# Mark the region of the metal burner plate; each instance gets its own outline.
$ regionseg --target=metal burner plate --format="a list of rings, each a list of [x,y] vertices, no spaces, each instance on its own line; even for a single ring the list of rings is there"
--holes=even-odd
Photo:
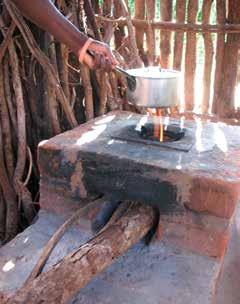
[[[146,145],[155,146],[171,149],[185,152],[189,152],[191,149],[194,143],[194,138],[191,134],[187,129],[183,130],[185,131],[185,136],[179,140],[177,141],[170,141],[162,142],[154,141],[149,139],[145,139],[141,137],[141,130],[136,129],[136,124],[131,124],[133,125],[128,125],[123,127],[119,130],[115,131],[111,134],[110,135],[112,139],[117,139],[132,142]],[[176,127],[181,127],[178,125],[176,125]]]

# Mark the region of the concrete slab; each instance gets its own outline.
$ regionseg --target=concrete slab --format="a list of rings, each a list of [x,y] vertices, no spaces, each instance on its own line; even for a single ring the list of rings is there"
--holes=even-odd
[[[74,304],[97,304],[95,303],[108,304],[112,303],[119,304],[127,303],[136,304],[173,304],[209,304],[214,302],[215,285],[220,269],[220,263],[215,260],[186,252],[182,250],[177,250],[162,243],[159,245],[152,245],[149,247],[144,247],[139,244],[132,249],[115,263],[104,273],[94,280],[69,303]]]
[[[228,249],[225,257],[222,271],[217,290],[217,297],[216,304],[240,304],[240,290],[239,286],[240,276],[240,208],[238,208],[236,218],[233,225],[232,234]]]
[[[45,211],[40,211],[37,222],[32,225],[10,242],[4,246],[0,248],[0,301],[2,296],[9,295],[16,291],[24,282],[30,273],[39,257],[44,246],[53,234],[64,221],[64,218]],[[85,228],[85,222],[83,226],[79,223],[81,230],[72,227],[63,237],[57,245],[51,255],[44,269],[45,270],[61,259],[68,253],[75,249],[87,240],[91,236],[91,232]]]
[[[84,303],[88,304],[93,303],[99,303],[103,304],[112,303],[118,304],[129,303],[170,304],[174,303],[179,304],[212,304],[215,290],[215,285],[221,266],[219,260],[208,258],[182,250],[179,250],[163,243],[156,242],[147,247],[140,242],[130,250],[103,273],[96,278],[73,299],[69,303]],[[12,293],[23,284],[40,254],[41,250],[55,230],[60,226],[64,219],[56,215],[41,211],[37,222],[19,235],[11,242],[0,249],[0,300],[2,295],[8,295]],[[84,227],[80,231],[75,228],[71,229],[63,238],[55,249],[44,271],[59,260],[65,255],[85,241],[91,236],[91,232]]]

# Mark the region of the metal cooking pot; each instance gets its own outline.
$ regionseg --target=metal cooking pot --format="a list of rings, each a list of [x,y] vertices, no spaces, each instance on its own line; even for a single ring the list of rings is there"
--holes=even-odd
[[[149,67],[145,68],[132,69],[125,71],[131,75],[136,82],[134,86],[129,84],[128,80],[127,99],[129,103],[141,107],[155,108],[168,107],[172,107],[176,106],[180,104],[180,77],[181,73],[174,70],[162,69],[158,67]]]

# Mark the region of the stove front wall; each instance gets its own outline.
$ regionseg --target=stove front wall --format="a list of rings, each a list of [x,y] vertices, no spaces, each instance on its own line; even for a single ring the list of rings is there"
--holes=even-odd
[[[169,174],[166,169],[157,170],[153,167],[140,165],[138,163],[124,159],[116,159],[100,155],[89,155],[82,159],[82,164],[84,175],[83,181],[90,193],[94,192],[103,193],[115,199],[124,200],[130,200],[139,201],[154,205],[158,207],[160,211],[165,213],[172,212],[177,209],[181,209],[178,200],[178,191],[177,186],[173,184],[170,180],[166,180],[165,176]]]

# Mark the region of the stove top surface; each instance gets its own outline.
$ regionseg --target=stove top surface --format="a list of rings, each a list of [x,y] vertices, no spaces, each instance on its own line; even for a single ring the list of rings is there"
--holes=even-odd
[[[46,145],[53,148],[61,149],[67,157],[79,152],[83,155],[87,153],[109,156],[158,167],[163,169],[187,171],[188,173],[197,174],[201,173],[207,176],[232,181],[240,180],[240,127],[230,126],[220,123],[201,122],[201,120],[181,122],[175,119],[169,119],[168,123],[180,125],[186,129],[186,134],[181,140],[177,141],[161,143],[149,141],[136,136],[134,127],[139,128],[149,121],[148,117],[141,115],[123,111],[113,111],[102,117],[93,120],[72,130],[59,135],[47,141]]]

